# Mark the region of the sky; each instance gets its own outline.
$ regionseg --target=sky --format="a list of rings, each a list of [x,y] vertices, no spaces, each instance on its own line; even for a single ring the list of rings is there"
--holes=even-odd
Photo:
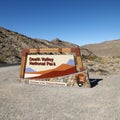
[[[82,45],[98,43],[110,40],[119,39],[120,39],[120,0],[0,0],[0,26],[8,29],[22,34],[28,36],[32,38],[38,38],[48,40],[50,41],[56,38],[82,46]]]

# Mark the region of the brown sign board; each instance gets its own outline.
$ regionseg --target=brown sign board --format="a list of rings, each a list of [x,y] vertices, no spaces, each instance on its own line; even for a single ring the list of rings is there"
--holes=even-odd
[[[81,55],[80,48],[42,48],[38,49],[24,49],[22,53],[22,57],[20,73],[20,78],[26,79],[30,81],[28,82],[31,84],[46,84],[65,85],[66,87],[66,83],[65,82],[61,82],[56,80],[52,80],[52,83],[51,81],[52,78],[56,78],[63,77],[67,75],[67,76],[73,74],[74,74],[83,70],[83,64],[81,59]],[[50,80],[48,80],[49,78]]]

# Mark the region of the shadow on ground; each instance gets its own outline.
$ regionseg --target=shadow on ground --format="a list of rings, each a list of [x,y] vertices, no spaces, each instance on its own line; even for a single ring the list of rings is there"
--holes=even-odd
[[[96,78],[98,79],[94,78],[89,78],[90,83],[91,87],[92,88],[96,86],[97,84],[98,86],[98,83],[102,80],[104,79],[102,79],[98,78],[100,79]]]

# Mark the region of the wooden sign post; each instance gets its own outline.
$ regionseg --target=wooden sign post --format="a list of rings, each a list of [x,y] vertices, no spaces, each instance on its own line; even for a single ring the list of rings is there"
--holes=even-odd
[[[45,84],[54,85],[66,85],[64,86],[71,85],[74,81],[74,75],[82,71],[83,71],[83,64],[81,59],[80,48],[42,48],[40,49],[24,49],[22,53],[22,57],[20,73],[20,78],[23,79],[28,80],[30,84],[40,84],[47,85]]]

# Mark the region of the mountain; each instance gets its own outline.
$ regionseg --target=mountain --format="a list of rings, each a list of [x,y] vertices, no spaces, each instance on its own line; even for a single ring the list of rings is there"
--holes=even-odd
[[[51,41],[40,39],[34,39],[18,33],[4,28],[2,27],[0,27],[0,63],[16,63],[20,62],[21,58],[21,53],[24,48],[43,48],[48,47],[46,48],[59,47],[57,48],[64,47],[77,47],[78,45],[71,43],[63,41],[62,41],[57,38]]]
[[[91,51],[96,55],[99,56],[120,56],[120,50],[119,52],[120,48],[120,39],[116,40],[107,41],[97,44],[91,44],[83,46],[81,47],[83,47],[90,50]]]
[[[83,46],[82,47],[86,49],[90,49],[88,50],[93,52],[92,53],[96,55],[96,57],[91,58],[88,60],[84,59],[86,67],[88,68],[89,72],[95,73],[101,75],[119,74],[120,74],[120,50],[119,52],[120,48],[120,39],[116,40],[107,41],[97,44],[91,44]]]
[[[10,64],[20,63],[21,61],[21,54],[23,49],[26,48],[51,48],[56,47],[54,48],[67,47],[69,48],[74,47],[79,47],[78,45],[64,41],[63,41],[58,38],[54,39],[50,41],[42,39],[34,39],[21,34],[7,29],[2,27],[0,27],[0,66],[5,66],[3,65],[7,63]],[[88,69],[90,72],[94,72],[100,74],[105,74],[103,75],[110,74],[119,74],[120,72],[120,51],[119,53],[120,47],[120,39],[116,40],[108,41],[102,43],[96,44],[91,44],[83,46],[80,47],[81,51],[82,58],[84,67]]]
[[[7,63],[11,64],[20,63],[21,61],[21,54],[23,49],[26,48],[53,48],[53,47],[57,48],[66,47],[70,48],[73,47],[79,47],[78,45],[64,41],[63,41],[58,38],[54,39],[50,41],[42,39],[34,39],[21,34],[7,29],[2,27],[0,27],[0,64],[3,63]],[[87,54],[85,55],[89,55],[93,53],[90,52],[88,53],[89,50],[85,49],[84,50],[82,49],[84,52],[85,50]],[[94,54],[93,55],[94,57]]]

